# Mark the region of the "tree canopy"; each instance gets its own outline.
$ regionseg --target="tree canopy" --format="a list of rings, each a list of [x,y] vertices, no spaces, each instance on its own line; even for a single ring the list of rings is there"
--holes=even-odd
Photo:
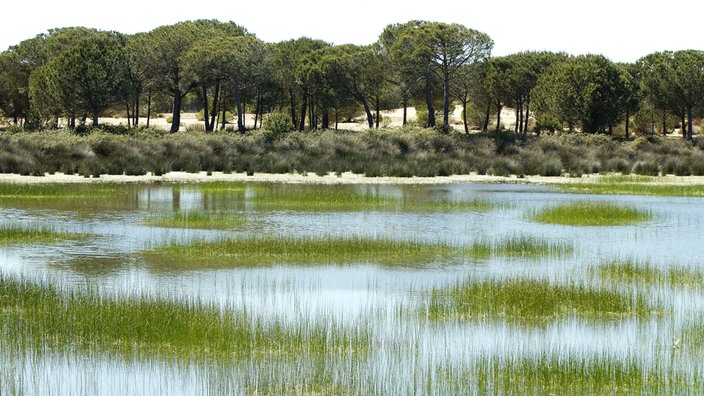
[[[237,116],[236,131],[246,131],[244,114],[253,111],[260,123],[264,112],[286,113],[298,130],[328,128],[332,117],[337,121],[363,115],[369,128],[380,127],[382,109],[423,105],[427,111],[425,126],[436,126],[436,115],[442,115],[442,129],[448,131],[454,100],[462,104],[465,133],[477,125],[487,130],[491,113],[495,114],[496,129],[502,128],[501,111],[507,107],[516,110],[515,131],[525,136],[531,126],[529,120],[552,120],[553,129],[564,128],[592,133],[610,133],[616,124],[626,121],[626,137],[631,119],[646,111],[662,114],[663,131],[668,131],[668,116],[679,119],[684,138],[693,138],[695,119],[704,114],[704,52],[699,50],[667,51],[649,54],[633,64],[616,64],[600,55],[571,56],[546,52],[524,52],[491,58],[494,41],[486,34],[462,25],[417,20],[386,26],[376,43],[362,46],[349,44],[337,45],[306,37],[275,43],[265,43],[236,23],[197,19],[159,27],[149,32],[127,35],[81,27],[54,29],[0,52],[0,110],[11,122],[24,124],[28,128],[53,128],[66,121],[74,128],[76,121],[97,123],[102,113],[125,111],[135,126],[141,116],[150,117],[154,110],[172,113],[171,132],[178,131],[183,107],[204,111],[204,131],[215,131],[218,117],[224,129],[229,111]]]

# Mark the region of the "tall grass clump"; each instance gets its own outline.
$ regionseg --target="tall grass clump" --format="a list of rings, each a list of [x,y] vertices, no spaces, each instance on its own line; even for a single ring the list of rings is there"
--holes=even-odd
[[[247,219],[240,214],[226,211],[186,210],[167,214],[154,215],[144,218],[143,222],[148,225],[152,226],[168,228],[205,229],[239,229],[247,226]]]
[[[239,239],[230,239],[212,242],[201,241],[183,245],[174,244],[155,248],[144,252],[140,255],[151,265],[157,267],[200,269],[205,268],[267,266],[278,264],[339,264],[363,262],[404,266],[430,262],[442,258],[451,258],[460,254],[461,250],[446,244],[436,243],[407,242],[363,237],[345,237],[300,238],[280,236],[265,237],[252,236]]]
[[[365,349],[364,333],[353,335],[330,324],[312,324],[291,328],[275,323],[263,323],[243,312],[223,311],[211,305],[191,301],[183,302],[157,297],[142,297],[125,300],[104,296],[98,291],[77,292],[61,291],[51,286],[33,284],[3,277],[0,281],[0,332],[5,342],[27,352],[60,351],[129,358],[162,358],[189,361],[252,359],[274,359],[278,357],[294,357],[303,352],[317,354],[358,352]]]
[[[699,197],[704,196],[704,185],[692,184],[674,184],[668,177],[640,176],[607,176],[596,179],[596,181],[584,181],[577,183],[566,184],[559,186],[563,191],[588,194],[633,195],[666,196],[676,196]]]
[[[500,256],[533,258],[553,254],[558,255],[571,252],[571,248],[563,245],[546,243],[530,239],[513,239],[493,244],[479,242],[458,246],[440,242],[401,241],[383,238],[361,237],[305,237],[301,238],[282,236],[251,236],[238,239],[226,239],[218,241],[198,241],[187,244],[171,244],[144,251],[140,255],[150,266],[157,268],[182,269],[196,269],[265,266],[280,264],[335,264],[368,263],[392,266],[414,266],[430,264],[438,260],[486,259],[492,256]]]
[[[611,226],[631,224],[650,220],[653,216],[650,211],[642,210],[636,208],[604,202],[577,201],[536,210],[529,214],[528,218],[533,221],[541,223],[566,225],[581,226]]]
[[[571,394],[576,395],[613,394],[679,394],[698,393],[703,390],[701,382],[692,380],[687,376],[674,370],[664,370],[659,366],[652,366],[641,363],[632,358],[617,358],[606,356],[564,356],[552,353],[544,353],[537,356],[521,356],[508,358],[498,357],[481,358],[476,364],[459,369],[446,367],[441,370],[453,385],[457,395],[469,391],[481,394],[531,394],[548,395]]]
[[[644,316],[651,310],[643,297],[639,295],[632,296],[609,290],[592,288],[587,286],[574,284],[553,284],[545,280],[514,279],[510,280],[493,280],[477,282],[468,280],[446,288],[436,288],[432,290],[427,310],[428,316],[433,319],[457,319],[527,321],[538,321],[555,319],[574,315],[589,318],[599,318],[604,319],[628,316]]]
[[[704,272],[691,269],[670,267],[668,268],[659,268],[648,262],[643,262],[632,259],[622,259],[612,261],[594,268],[593,271],[602,279],[613,282],[626,283],[634,283],[648,285],[664,285],[672,287],[701,288],[704,283]]]
[[[8,225],[4,224],[0,226],[0,245],[21,244],[50,243],[82,238],[86,235],[77,234],[59,230],[52,227],[39,225]]]
[[[348,186],[327,186],[311,185],[301,186],[279,185],[271,185],[254,189],[254,194],[247,199],[257,207],[274,209],[310,211],[385,210],[423,211],[486,211],[496,208],[498,204],[490,201],[478,199],[469,200],[423,199],[415,199],[407,200],[402,197],[367,191],[358,191]]]
[[[534,258],[552,256],[561,256],[573,253],[573,247],[561,242],[554,242],[541,240],[530,237],[509,237],[499,241],[492,246],[492,251],[494,256]]]

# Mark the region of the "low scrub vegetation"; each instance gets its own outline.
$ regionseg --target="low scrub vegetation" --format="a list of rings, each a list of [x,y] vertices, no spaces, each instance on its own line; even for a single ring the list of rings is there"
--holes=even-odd
[[[372,130],[361,132],[338,131],[288,132],[279,131],[277,126],[275,133],[260,130],[246,134],[190,132],[166,134],[162,131],[147,129],[119,131],[93,128],[86,136],[71,131],[0,133],[0,173],[35,175],[58,172],[91,176],[106,174],[142,175],[148,172],[158,175],[171,171],[197,172],[202,171],[283,173],[300,172],[314,172],[320,174],[350,172],[372,176],[440,176],[472,173],[498,175],[538,175],[551,176],[596,173],[704,175],[704,159],[701,148],[692,142],[654,137],[622,142],[605,135],[572,134],[533,136],[523,139],[510,132],[481,133],[468,135],[454,133],[446,134],[430,129],[412,128]]]

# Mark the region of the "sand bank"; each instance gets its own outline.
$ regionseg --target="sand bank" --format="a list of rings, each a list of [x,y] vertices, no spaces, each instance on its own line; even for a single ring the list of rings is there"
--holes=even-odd
[[[477,184],[481,183],[488,184],[506,183],[519,184],[561,184],[597,181],[602,175],[595,174],[578,177],[510,176],[506,177],[475,174],[431,177],[368,177],[354,173],[330,174],[321,176],[314,173],[272,174],[259,173],[249,176],[244,173],[228,173],[214,172],[210,175],[205,172],[196,173],[176,172],[171,172],[160,176],[149,174],[138,176],[116,175],[103,175],[99,177],[85,177],[78,175],[69,175],[58,173],[41,176],[23,176],[15,174],[0,174],[0,183],[19,183],[23,184],[34,183],[192,183],[215,182],[256,182],[302,184],[449,184],[458,183]],[[664,176],[656,179],[656,183],[663,184],[688,185],[704,185],[704,177],[698,176]]]

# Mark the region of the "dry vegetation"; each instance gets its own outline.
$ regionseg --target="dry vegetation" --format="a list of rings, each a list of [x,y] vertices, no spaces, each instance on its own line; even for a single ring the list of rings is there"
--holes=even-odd
[[[701,145],[677,139],[653,136],[624,141],[605,135],[570,134],[521,137],[509,132],[477,133],[466,135],[458,133],[444,134],[434,130],[415,128],[396,128],[362,131],[319,131],[285,134],[274,139],[264,131],[242,134],[187,131],[170,134],[154,129],[130,130],[104,127],[80,136],[71,131],[0,133],[0,173],[13,173],[25,175],[41,175],[58,172],[91,176],[104,174],[123,175],[162,174],[173,171],[199,172],[204,171],[275,173],[314,172],[319,174],[351,172],[368,176],[446,176],[472,173],[503,176],[508,175],[577,176],[594,173],[613,173],[648,175],[671,174],[683,176],[704,174],[704,158]]]

